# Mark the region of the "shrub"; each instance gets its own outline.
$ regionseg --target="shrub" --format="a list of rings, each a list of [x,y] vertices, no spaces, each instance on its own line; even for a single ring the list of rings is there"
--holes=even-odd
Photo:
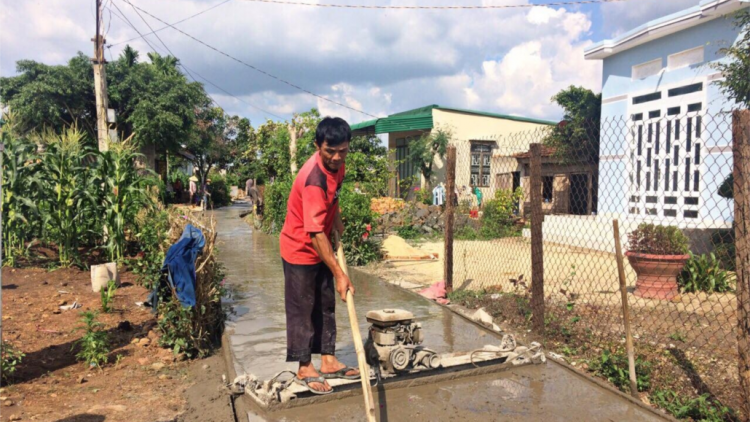
[[[461,240],[478,240],[479,236],[476,230],[470,226],[466,225],[458,229],[454,234],[454,239]]]
[[[629,243],[629,251],[634,252],[661,255],[682,255],[688,253],[689,241],[685,235],[676,227],[672,226],[660,226],[652,224],[642,223],[637,229],[630,233],[628,237]]]
[[[520,234],[520,230],[517,229],[514,224],[514,218],[518,210],[517,204],[523,194],[522,190],[519,187],[515,192],[501,189],[495,191],[494,199],[487,201],[483,208],[483,213],[481,219],[481,226],[479,236],[485,239],[489,239],[513,236]]]
[[[11,380],[18,367],[22,362],[25,356],[26,355],[9,342],[3,340],[0,344],[1,372],[2,370],[2,380],[7,383]]]
[[[689,398],[681,396],[670,390],[656,390],[650,397],[651,402],[657,406],[664,409],[678,419],[691,419],[695,421],[710,422],[721,422],[727,420],[734,420],[736,415],[731,409],[711,399],[708,394],[704,394],[696,398]]]
[[[105,288],[104,285],[100,290],[101,304],[101,308],[103,313],[109,313],[112,309],[111,305],[114,299],[115,292],[117,288],[116,281],[110,280]]]
[[[228,185],[225,177],[215,173],[208,176],[211,180],[208,186],[208,190],[210,194],[209,199],[212,207],[216,208],[226,206],[231,204],[231,198]]]
[[[273,183],[265,187],[263,204],[264,202],[263,229],[268,233],[278,233],[283,226],[286,216],[288,199],[293,183],[292,179],[278,179]]]
[[[448,294],[447,297],[452,303],[456,303],[460,304],[469,308],[473,308],[485,298],[486,292],[484,289],[479,290],[459,289],[460,290],[455,290]]]
[[[420,203],[427,205],[432,205],[432,194],[429,190],[425,189],[418,188],[414,188],[415,194],[415,202]]]
[[[109,342],[108,333],[102,329],[104,325],[96,320],[97,316],[95,312],[88,311],[82,313],[81,322],[84,324],[76,330],[84,330],[84,335],[78,340],[74,342],[74,349],[77,344],[80,350],[76,355],[77,360],[87,363],[91,367],[99,367],[108,361],[109,347]]]
[[[628,391],[630,383],[629,378],[628,360],[627,356],[623,350],[619,349],[612,351],[605,349],[598,358],[590,362],[590,367],[597,375],[607,379],[610,382],[623,391]],[[647,391],[650,387],[651,364],[643,359],[641,356],[637,356],[635,361],[636,377],[638,391]]]
[[[344,183],[341,191],[339,204],[341,211],[341,216],[345,229],[342,240],[347,260],[350,265],[364,265],[380,259],[381,253],[379,245],[368,238],[373,230],[376,217],[370,206],[372,198],[368,195],[355,193],[353,183]]]
[[[421,233],[413,225],[409,224],[405,224],[396,228],[397,235],[404,239],[416,239],[421,237]]]
[[[168,233],[170,227],[168,211],[163,210],[152,212],[143,212],[136,220],[135,239],[139,250],[136,256],[127,261],[128,266],[133,273],[137,275],[139,283],[150,290],[158,283],[161,276],[161,269],[166,251],[169,246]]]
[[[731,280],[729,273],[723,269],[721,263],[713,253],[696,256],[691,253],[691,257],[686,264],[682,272],[678,278],[678,282],[683,292],[692,293],[700,291],[709,293],[716,292],[727,292],[732,291]]]
[[[727,230],[719,230],[711,234],[711,242],[714,247],[714,253],[724,269],[730,271],[735,271],[736,267],[736,251],[734,231],[733,229]]]

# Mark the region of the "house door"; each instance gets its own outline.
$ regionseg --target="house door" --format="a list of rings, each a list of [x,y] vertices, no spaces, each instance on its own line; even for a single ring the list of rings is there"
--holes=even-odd
[[[570,177],[570,213],[574,215],[587,215],[588,211],[589,191],[590,187],[588,186],[589,176],[586,174],[572,174]]]

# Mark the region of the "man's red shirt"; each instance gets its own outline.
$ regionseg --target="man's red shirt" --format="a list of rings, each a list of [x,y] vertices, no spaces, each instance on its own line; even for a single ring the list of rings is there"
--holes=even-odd
[[[344,165],[335,173],[328,171],[323,164],[319,152],[316,152],[302,167],[296,177],[288,201],[286,219],[280,235],[280,249],[282,258],[289,263],[300,265],[310,265],[322,262],[312,245],[310,233],[324,232],[329,237],[333,227],[334,219],[338,206],[338,198],[345,174]]]

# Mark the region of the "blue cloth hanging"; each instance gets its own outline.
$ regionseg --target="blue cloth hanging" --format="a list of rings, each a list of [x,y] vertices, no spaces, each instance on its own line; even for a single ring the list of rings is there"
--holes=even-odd
[[[194,307],[196,302],[196,273],[195,262],[197,257],[202,251],[205,245],[205,238],[202,232],[189,223],[185,228],[179,240],[169,248],[160,271],[166,274],[166,279],[170,287],[174,289],[181,304],[185,307]],[[154,290],[149,297],[148,303],[156,310],[158,306],[160,284],[154,287]]]

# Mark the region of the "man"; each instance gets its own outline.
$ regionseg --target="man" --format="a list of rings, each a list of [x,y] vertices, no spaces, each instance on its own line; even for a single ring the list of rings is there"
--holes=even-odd
[[[251,179],[247,179],[245,189],[245,193],[250,202],[250,206],[252,207],[257,204],[258,194],[257,190],[254,185],[254,181]]]
[[[288,202],[286,219],[280,237],[280,246],[285,278],[285,300],[287,331],[287,362],[300,362],[295,381],[317,394],[326,394],[332,392],[332,388],[325,380],[333,378],[358,379],[360,372],[339,362],[335,355],[336,330],[335,311],[336,291],[345,302],[347,290],[354,293],[354,288],[349,278],[338,265],[330,239],[332,229],[342,233],[344,229],[340,214],[338,199],[345,172],[345,162],[351,138],[351,127],[343,119],[326,117],[319,124],[316,130],[315,139],[317,152],[302,166],[294,181]],[[321,357],[320,372],[315,369],[311,361],[311,355],[319,353]]]
[[[194,175],[189,178],[189,185],[190,201],[192,205],[197,205],[199,199],[197,195],[197,186],[198,178]]]

